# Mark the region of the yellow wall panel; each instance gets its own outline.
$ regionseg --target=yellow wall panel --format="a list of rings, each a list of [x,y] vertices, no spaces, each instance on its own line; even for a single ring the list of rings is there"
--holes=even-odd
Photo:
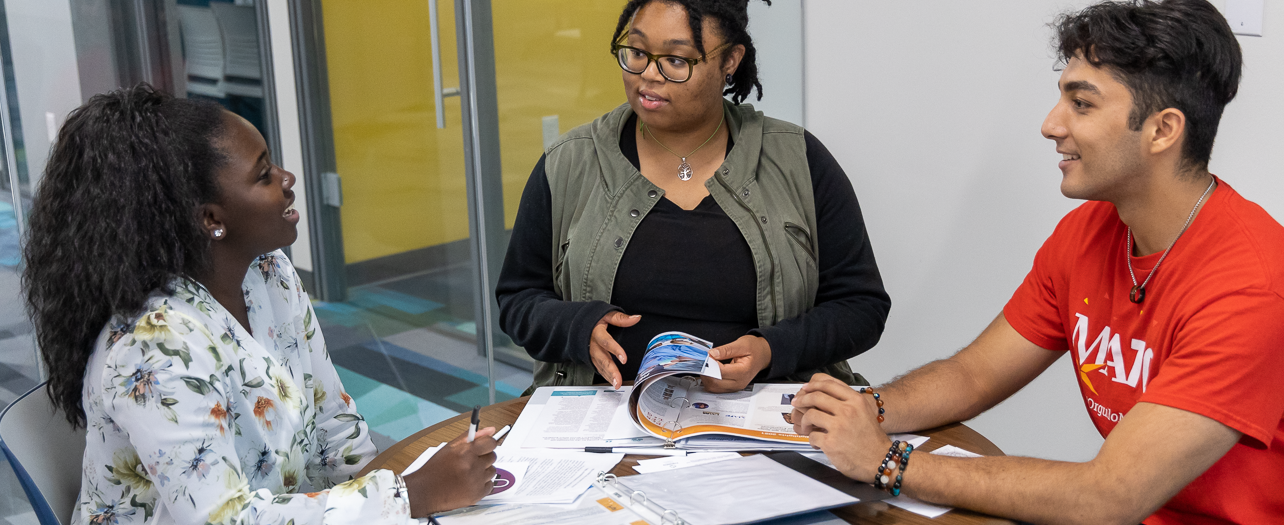
[[[437,130],[432,88],[432,60],[427,0],[325,0],[323,6],[326,54],[337,167],[344,183],[344,205],[341,212],[346,262],[353,263],[467,238],[468,228],[462,138],[459,127],[459,99],[446,99],[447,128]],[[443,75],[446,87],[458,85],[453,4],[450,0],[439,2]]]
[[[621,79],[622,71],[610,53],[611,36],[625,2],[621,0],[492,0],[501,142],[506,228],[513,226],[520,197],[532,169],[543,151],[542,117],[558,115],[561,133],[593,120],[625,101]]]
[[[344,205],[341,212],[346,262],[353,263],[468,238],[467,202],[458,97],[445,99],[446,129],[436,129],[433,98],[431,41],[427,0],[324,0],[323,7],[326,53],[337,166],[344,183]],[[557,114],[561,133],[597,117],[624,102],[621,71],[609,52],[610,38],[624,0],[492,0],[506,227],[512,228],[522,190],[543,149],[542,118]],[[446,87],[458,86],[453,1],[438,1],[443,82]]]

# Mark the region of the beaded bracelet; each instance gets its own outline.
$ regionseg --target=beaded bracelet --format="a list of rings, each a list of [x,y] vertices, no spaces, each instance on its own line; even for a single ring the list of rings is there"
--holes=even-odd
[[[904,474],[907,470],[910,454],[913,450],[913,446],[907,443],[901,459],[899,471],[897,474],[894,484],[889,492],[894,496],[899,496]]]
[[[877,393],[872,387],[866,387],[859,392],[864,393],[871,394],[875,400],[878,408],[878,412],[877,421],[881,424],[884,420],[885,409],[883,400],[881,398],[881,394]]]
[[[880,490],[886,490],[894,496],[899,495],[904,473],[908,465],[908,458],[914,447],[907,442],[895,440],[889,450],[875,475],[874,486]],[[897,472],[894,483],[891,477],[892,472]]]
[[[898,465],[900,459],[897,453],[901,442],[896,439],[893,443],[877,471],[874,482],[874,487],[880,490],[885,489],[890,481],[890,476],[893,471],[893,464]]]

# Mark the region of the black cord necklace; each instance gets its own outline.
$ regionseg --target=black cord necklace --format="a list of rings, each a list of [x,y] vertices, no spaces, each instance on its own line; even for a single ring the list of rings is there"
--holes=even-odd
[[[1131,231],[1131,227],[1128,227],[1126,239],[1126,262],[1133,285],[1130,291],[1129,300],[1135,304],[1141,304],[1145,297],[1145,287],[1157,271],[1160,265],[1177,241],[1190,225],[1197,210],[1214,187],[1216,183],[1215,177],[1192,210],[1178,235],[1164,252],[1141,284],[1138,286],[1131,262],[1132,244],[1133,237]]]

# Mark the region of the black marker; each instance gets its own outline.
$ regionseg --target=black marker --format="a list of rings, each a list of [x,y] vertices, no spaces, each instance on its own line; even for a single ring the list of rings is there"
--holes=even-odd
[[[480,407],[479,405],[475,405],[472,412],[467,441],[470,443],[474,441],[475,435],[479,425],[479,415]]]

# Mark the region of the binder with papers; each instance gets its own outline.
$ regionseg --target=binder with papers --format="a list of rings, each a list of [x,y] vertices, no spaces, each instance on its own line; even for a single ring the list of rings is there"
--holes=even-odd
[[[731,459],[699,466],[699,475],[694,475],[687,468],[619,478],[607,473],[599,474],[594,486],[618,503],[654,525],[734,525],[755,523],[812,513],[865,501],[875,501],[887,496],[881,491],[847,478],[826,467],[792,452],[784,452]]]

